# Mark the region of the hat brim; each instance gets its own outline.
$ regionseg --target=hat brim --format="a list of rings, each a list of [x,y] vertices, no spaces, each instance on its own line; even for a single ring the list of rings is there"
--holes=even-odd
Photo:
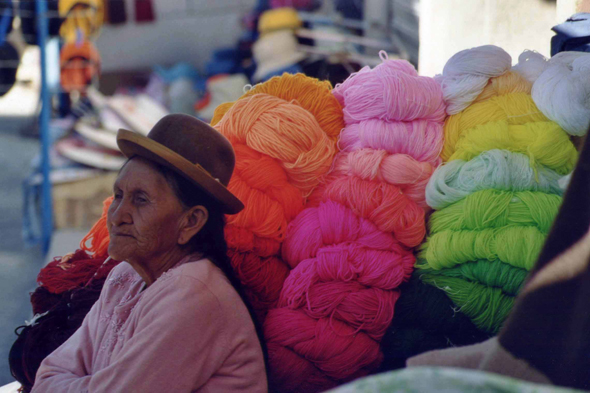
[[[238,214],[244,207],[243,203],[224,186],[223,184],[197,165],[192,163],[177,153],[163,145],[153,140],[134,132],[120,128],[117,134],[117,143],[122,153],[127,157],[139,156],[163,165],[175,171],[183,176],[212,197],[217,200],[225,214]]]

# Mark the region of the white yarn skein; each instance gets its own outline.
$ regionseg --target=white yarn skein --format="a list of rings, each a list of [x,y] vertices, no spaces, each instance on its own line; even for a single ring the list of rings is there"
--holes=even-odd
[[[559,124],[565,131],[572,135],[581,136],[587,132],[590,125],[590,53],[578,52],[561,52],[549,60],[547,67],[534,83],[532,90],[532,97],[535,103],[545,116]]]
[[[483,90],[487,84],[490,78],[496,77],[502,75],[510,70],[512,60],[509,54],[499,47],[492,45],[487,45],[461,51],[450,58],[444,67],[442,75],[435,76],[435,79],[440,83],[443,90],[444,99],[447,104],[447,114],[452,115],[460,112],[471,104]]]
[[[546,58],[541,54],[535,51],[526,50],[519,56],[517,65],[512,67],[512,70],[518,73],[522,76],[528,81],[532,84],[535,82],[540,75],[548,66],[548,62]]]

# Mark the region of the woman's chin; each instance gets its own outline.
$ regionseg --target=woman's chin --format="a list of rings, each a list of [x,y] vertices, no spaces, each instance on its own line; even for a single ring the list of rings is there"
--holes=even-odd
[[[116,244],[120,242],[115,241],[111,241],[108,248],[108,253],[111,258],[118,261],[124,261],[128,260],[131,253],[130,247],[128,245]]]

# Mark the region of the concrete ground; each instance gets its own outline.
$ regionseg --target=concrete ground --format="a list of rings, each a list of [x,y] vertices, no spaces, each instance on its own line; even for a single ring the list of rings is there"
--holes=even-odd
[[[0,117],[0,198],[0,387],[13,381],[8,364],[8,353],[16,338],[14,330],[32,316],[29,294],[36,286],[35,278],[40,269],[51,257],[62,255],[76,249],[79,242],[86,232],[78,230],[61,231],[54,234],[50,250],[47,256],[43,255],[39,247],[26,247],[22,239],[22,212],[23,200],[21,183],[29,173],[31,161],[40,149],[38,139],[21,137],[20,129],[35,119],[24,117]]]

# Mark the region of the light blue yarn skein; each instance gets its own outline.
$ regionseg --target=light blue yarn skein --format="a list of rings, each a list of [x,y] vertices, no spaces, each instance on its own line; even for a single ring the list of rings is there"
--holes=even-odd
[[[559,186],[559,180],[562,176],[556,172],[544,166],[537,166],[535,171],[530,165],[529,158],[523,154],[511,152],[507,150],[493,149],[482,153],[470,161],[460,160],[450,161],[435,170],[426,187],[426,201],[429,206],[438,210],[462,199],[472,193],[486,189],[492,189],[518,191],[540,191],[553,194],[562,195],[564,190]]]

